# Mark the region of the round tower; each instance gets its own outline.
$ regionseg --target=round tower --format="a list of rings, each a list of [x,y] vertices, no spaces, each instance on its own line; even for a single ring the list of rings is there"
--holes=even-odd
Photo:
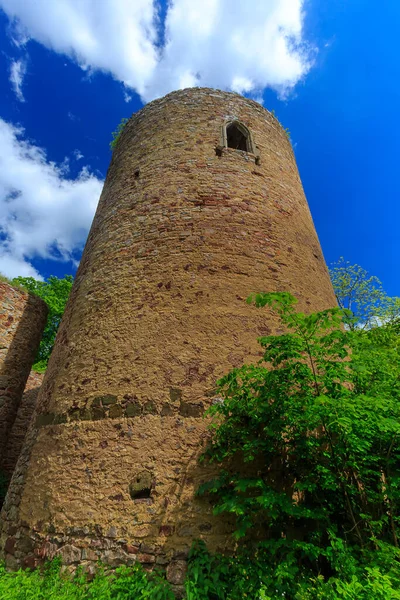
[[[30,371],[35,358],[46,322],[48,310],[47,306],[42,299],[8,283],[0,280],[0,472],[10,479],[16,461],[18,449],[17,445],[10,446],[10,436],[16,419]],[[20,429],[20,434],[23,438],[25,426],[21,424]]]
[[[287,135],[275,118],[258,103],[232,93],[196,88],[174,92],[143,107],[126,125],[115,149],[99,204],[39,398],[37,412],[15,472],[2,515],[3,525],[1,544],[9,565],[28,564],[60,552],[67,564],[101,559],[113,565],[138,560],[147,564],[178,565],[194,538],[203,538],[212,550],[225,548],[230,543],[228,522],[212,517],[209,503],[193,497],[197,487],[211,473],[196,463],[207,435],[207,422],[201,415],[213,400],[215,381],[233,367],[259,359],[258,336],[275,332],[277,325],[268,314],[244,303],[250,293],[260,291],[291,291],[299,300],[301,310],[321,310],[335,305],[335,298]],[[180,578],[172,568],[172,580]]]

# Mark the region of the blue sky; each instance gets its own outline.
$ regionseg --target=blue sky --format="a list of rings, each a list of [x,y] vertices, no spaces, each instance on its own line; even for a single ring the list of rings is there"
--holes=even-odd
[[[0,270],[8,275],[62,275],[75,272],[111,156],[109,148],[111,133],[122,117],[129,116],[150,99],[186,85],[207,85],[239,91],[263,102],[290,131],[300,173],[327,263],[342,256],[380,277],[389,295],[400,295],[396,266],[400,258],[397,148],[400,131],[398,113],[400,94],[398,35],[400,20],[400,3],[385,1],[378,6],[369,0],[291,0],[217,0],[176,0],[168,9],[149,0],[41,0],[0,0]]]

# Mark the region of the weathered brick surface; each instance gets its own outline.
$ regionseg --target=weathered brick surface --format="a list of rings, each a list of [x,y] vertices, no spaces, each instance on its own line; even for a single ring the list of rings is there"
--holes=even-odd
[[[98,557],[112,564],[137,560],[159,565],[184,560],[193,538],[204,538],[212,549],[228,547],[230,522],[212,516],[209,502],[193,498],[196,487],[210,474],[196,462],[207,435],[207,424],[200,416],[213,399],[215,380],[231,368],[260,357],[256,336],[279,330],[272,315],[244,303],[252,291],[292,291],[299,299],[302,310],[324,309],[336,303],[289,141],[275,118],[257,103],[237,95],[206,89],[178,91],[147,105],[128,122],[116,149],[39,398],[37,411],[15,471],[3,512],[1,548],[17,529],[20,535],[6,559],[11,565],[64,552],[70,561],[87,563]],[[256,165],[255,156],[229,149],[216,153],[223,123],[234,116],[249,127],[261,161]]]
[[[47,317],[47,306],[41,299],[16,288],[4,282],[0,282],[0,469],[2,466],[8,437],[16,417],[22,396],[40,341]]]
[[[15,419],[8,436],[7,443],[5,447],[1,470],[11,476],[15,468],[28,428],[31,419],[33,414],[41,384],[43,381],[44,374],[31,371],[28,378],[18,409]]]

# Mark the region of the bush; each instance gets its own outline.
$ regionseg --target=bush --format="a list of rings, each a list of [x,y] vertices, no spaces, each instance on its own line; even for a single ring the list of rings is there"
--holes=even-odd
[[[387,600],[400,598],[399,579],[398,553],[383,548],[376,554],[370,555],[365,565],[361,563],[339,543],[339,547],[332,539],[336,559],[347,569],[338,577],[333,576],[327,579],[322,575],[313,575],[304,565],[297,573],[293,554],[289,550],[281,554],[282,562],[277,563],[267,547],[260,546],[255,553],[243,548],[232,557],[208,553],[202,542],[195,544],[190,554],[186,591],[186,600],[280,600],[284,599],[289,600]]]
[[[397,558],[383,550],[378,556],[371,557],[371,566],[356,566],[353,556],[338,549],[338,557],[346,563],[349,576],[345,578],[332,577],[326,582],[322,576],[307,576],[306,572],[292,584],[290,591],[282,592],[282,582],[290,579],[294,569],[289,561],[284,561],[278,569],[270,559],[268,550],[260,548],[251,556],[243,551],[231,557],[208,553],[203,542],[196,542],[189,556],[188,573],[185,587],[187,600],[280,600],[284,597],[288,600],[386,600],[399,598]],[[94,579],[90,581],[80,572],[74,576],[60,575],[60,561],[54,560],[41,570],[8,572],[0,564],[0,600],[174,600],[174,595],[168,583],[159,575],[145,572],[141,566],[120,567],[113,573],[100,568]]]
[[[122,118],[115,131],[112,132],[112,140],[110,143],[110,147],[111,151],[114,151],[116,147],[118,141],[125,126],[129,120],[128,118]]]
[[[148,598],[152,600],[173,600],[174,596],[167,582],[160,576],[156,574],[147,574],[139,564],[132,567],[118,567],[114,574],[101,569],[90,583],[85,576],[79,573],[73,578],[60,575],[60,562],[56,560],[51,563],[47,564],[43,570],[8,572],[0,565],[0,596],[1,600],[105,600],[143,600]]]
[[[218,393],[224,400],[208,411],[215,419],[212,441],[203,459],[221,464],[220,476],[202,486],[199,493],[209,494],[214,504],[214,514],[230,513],[236,520],[235,536],[248,556],[252,555],[252,569],[258,573],[260,589],[266,598],[398,598],[400,588],[398,536],[400,493],[400,355],[397,331],[391,326],[365,332],[344,330],[341,323],[341,311],[336,308],[307,315],[295,311],[295,299],[289,294],[259,294],[248,300],[277,312],[288,334],[259,338],[264,354],[259,363],[234,369],[218,382]]]

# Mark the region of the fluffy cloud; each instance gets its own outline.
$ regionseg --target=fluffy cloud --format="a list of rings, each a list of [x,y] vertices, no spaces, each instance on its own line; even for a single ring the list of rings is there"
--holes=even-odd
[[[293,87],[310,66],[302,45],[302,0],[254,0],[250,4],[241,0],[204,0],[200,3],[189,0],[177,0],[171,5],[166,18],[166,42],[162,57],[157,66],[156,71],[146,83],[146,95],[151,98],[163,94],[170,89],[196,85],[204,85],[229,89],[239,92],[254,92],[268,86],[283,92]]]
[[[0,0],[0,5],[13,21],[21,43],[31,37],[57,52],[68,55],[85,69],[97,69],[110,73],[127,87],[134,89],[147,101],[175,89],[195,85],[216,87],[254,93],[268,86],[284,93],[291,89],[308,70],[310,65],[302,38],[302,8],[304,0],[253,0],[250,4],[241,0],[173,0],[169,5],[164,23],[159,18],[159,6],[152,0],[59,0],[50,2],[46,0]]]
[[[10,67],[10,75],[9,79],[11,83],[15,93],[19,101],[24,102],[25,100],[22,90],[23,80],[25,76],[26,72],[27,66],[25,61],[21,59],[12,61]]]
[[[78,62],[84,69],[99,69],[110,73],[117,79],[123,81],[129,86],[143,93],[143,84],[148,74],[154,70],[157,62],[156,34],[156,14],[151,0],[37,0],[31,2],[24,0],[1,0],[0,5],[10,18],[16,19],[14,37],[22,41],[30,36],[47,47],[56,51],[67,55]]]
[[[66,261],[73,259],[74,251],[82,250],[96,207],[103,183],[84,167],[75,180],[68,179],[65,167],[60,166],[48,161],[42,149],[22,139],[23,131],[0,119],[0,272],[9,277],[20,275],[39,276],[28,260],[37,257]]]

